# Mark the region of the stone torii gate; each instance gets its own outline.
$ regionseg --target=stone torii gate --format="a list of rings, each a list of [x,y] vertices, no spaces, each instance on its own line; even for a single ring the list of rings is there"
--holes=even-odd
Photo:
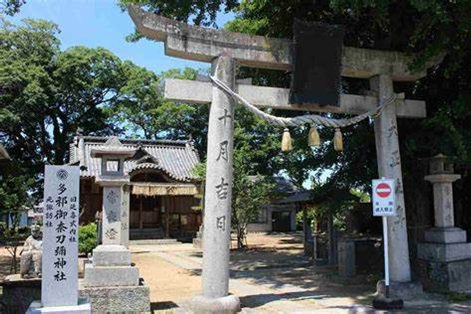
[[[408,66],[414,58],[399,52],[391,52],[348,47],[343,47],[341,76],[369,79],[373,96],[352,95],[346,94],[340,95],[340,107],[289,104],[289,89],[235,84],[235,65],[280,70],[292,70],[292,41],[288,39],[269,38],[192,26],[149,13],[135,6],[129,6],[128,11],[140,34],[150,39],[164,42],[166,55],[185,59],[211,63],[213,75],[255,106],[289,110],[359,114],[374,110],[379,104],[387,101],[394,94],[393,81],[412,82],[426,76],[426,68],[416,72],[409,71]],[[165,85],[165,97],[168,99],[201,104],[211,103],[209,123],[204,227],[203,250],[203,297],[207,312],[213,310],[218,306],[229,308],[239,301],[228,296],[231,200],[234,101],[230,96],[208,82],[168,79]],[[426,118],[425,101],[398,99],[395,106],[387,106],[375,121],[375,134],[379,176],[395,179],[397,183],[396,194],[397,216],[388,218],[388,226],[390,237],[390,280],[399,283],[409,283],[411,279],[401,165],[396,117],[411,118]]]

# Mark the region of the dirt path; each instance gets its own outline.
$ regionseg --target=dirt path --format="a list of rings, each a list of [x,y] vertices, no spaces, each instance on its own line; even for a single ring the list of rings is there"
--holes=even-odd
[[[245,313],[376,313],[370,306],[375,285],[373,281],[365,277],[358,277],[347,279],[339,277],[335,268],[312,266],[308,260],[302,256],[302,246],[297,236],[287,235],[253,235],[249,238],[250,250],[243,252],[232,251],[231,256],[231,269],[230,292],[239,296]],[[133,260],[139,268],[142,276],[150,287],[152,307],[155,312],[168,312],[177,308],[179,303],[199,293],[201,288],[201,271],[202,253],[187,244],[168,246],[135,246],[131,248],[133,252]],[[471,313],[471,304],[448,305],[442,298],[425,296],[421,300],[406,303],[408,313]]]

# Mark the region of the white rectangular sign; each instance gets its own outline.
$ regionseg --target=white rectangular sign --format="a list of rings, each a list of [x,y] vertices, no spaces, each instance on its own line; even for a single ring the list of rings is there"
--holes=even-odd
[[[395,190],[395,179],[378,179],[373,181],[372,188],[373,215],[374,216],[396,216]]]
[[[66,306],[78,305],[78,228],[79,206],[79,192],[80,172],[78,166],[45,166],[43,226],[42,284],[41,299],[43,307]]]

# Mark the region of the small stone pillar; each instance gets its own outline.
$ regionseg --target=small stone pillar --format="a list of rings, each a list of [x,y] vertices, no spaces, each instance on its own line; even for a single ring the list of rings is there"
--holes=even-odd
[[[130,228],[129,230],[130,216],[130,202],[131,186],[126,184],[123,188],[123,197],[121,205],[122,205],[121,210],[121,240],[120,244],[126,247],[127,249],[129,246],[129,236]]]
[[[471,289],[471,243],[467,243],[466,231],[454,226],[454,216],[452,183],[461,178],[460,175],[454,174],[453,165],[447,162],[447,158],[444,155],[440,154],[431,159],[430,166],[430,174],[424,178],[433,184],[434,204],[434,214],[435,220],[434,227],[425,231],[424,238],[425,242],[418,244],[418,255],[419,261],[422,267],[419,267],[424,287],[431,290],[446,291],[461,291]]]
[[[127,248],[127,235],[123,236],[122,232],[129,232],[124,224],[128,218],[128,209],[123,208],[127,204],[129,177],[124,174],[124,159],[134,156],[135,150],[124,147],[116,137],[111,137],[103,146],[91,150],[91,158],[101,158],[101,174],[95,181],[103,187],[102,245],[93,250],[93,261],[85,265],[81,294],[90,297],[92,304],[92,311],[97,312],[146,312],[150,310],[149,288],[140,282],[139,269],[131,264],[131,253]]]
[[[338,267],[339,275],[345,277],[350,277],[356,275],[356,250],[355,243],[354,239],[350,238],[344,238],[339,241],[338,246]]]

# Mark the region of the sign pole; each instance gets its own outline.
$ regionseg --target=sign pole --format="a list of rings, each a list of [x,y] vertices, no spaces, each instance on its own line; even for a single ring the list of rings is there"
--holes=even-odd
[[[389,247],[388,238],[388,231],[387,220],[387,216],[383,216],[382,218],[383,230],[383,238],[384,254],[385,274],[385,292],[386,298],[389,298],[389,284],[390,286],[389,277],[389,258],[388,245]]]
[[[384,260],[385,279],[384,282],[384,295],[378,295],[373,301],[373,307],[380,310],[401,309],[403,308],[403,301],[399,299],[390,299],[390,275],[389,252],[388,220],[389,216],[393,217],[397,214],[396,205],[396,197],[395,193],[396,187],[396,180],[384,177],[380,179],[372,181],[372,192],[373,216],[382,216],[383,234]]]

